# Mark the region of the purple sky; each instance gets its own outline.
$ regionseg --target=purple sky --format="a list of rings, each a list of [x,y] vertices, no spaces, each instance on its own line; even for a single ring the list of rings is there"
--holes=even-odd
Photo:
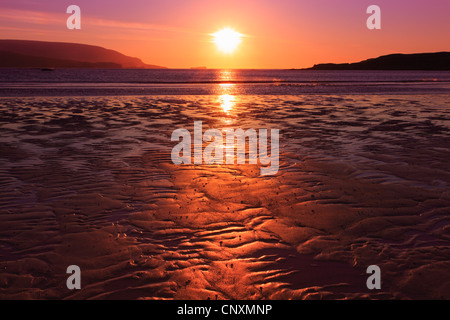
[[[136,56],[148,63],[174,67],[206,66],[210,67],[275,68],[308,67],[315,63],[328,62],[352,62],[394,52],[412,53],[417,52],[450,51],[450,0],[413,0],[407,1],[377,0],[373,1],[359,0],[336,1],[332,0],[233,0],[223,1],[199,0],[177,0],[155,1],[148,0],[118,1],[91,0],[59,1],[54,0],[26,1],[22,0],[2,1],[0,3],[0,22],[1,38],[28,39],[85,43],[98,45],[117,50],[129,55]],[[228,25],[246,36],[238,50],[232,55],[222,55],[211,42],[210,34]],[[366,26],[366,8],[372,4],[380,5],[382,12],[382,29],[369,31]],[[67,30],[65,23],[68,16],[65,11],[70,4],[80,5],[82,13],[82,30]]]

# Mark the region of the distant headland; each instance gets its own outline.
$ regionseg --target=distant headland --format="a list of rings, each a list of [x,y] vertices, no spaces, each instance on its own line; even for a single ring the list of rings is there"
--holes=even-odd
[[[158,69],[165,68],[160,66],[146,64],[137,58],[127,56],[119,52],[98,46],[74,43],[54,42],[23,40],[0,40],[0,67],[31,68],[137,68]]]
[[[381,56],[377,58],[368,59],[360,62],[335,64],[334,63],[318,64],[314,65],[312,68],[302,69],[303,70],[450,70],[450,52],[438,52],[434,53],[401,54],[393,54]]]

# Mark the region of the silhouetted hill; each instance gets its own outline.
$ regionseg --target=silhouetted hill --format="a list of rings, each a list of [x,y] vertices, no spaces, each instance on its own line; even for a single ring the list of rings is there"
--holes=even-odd
[[[98,68],[163,68],[163,67],[145,64],[140,59],[124,55],[116,51],[97,46],[73,43],[51,42],[23,40],[0,40],[0,67],[75,67]]]
[[[71,60],[55,59],[51,58],[39,57],[8,52],[0,51],[0,67],[12,67],[19,68],[23,67],[32,68],[96,68],[121,68],[123,67],[119,64],[108,62],[103,62],[95,63],[75,61]]]
[[[355,63],[351,63],[335,64],[331,63],[325,64],[317,64],[305,70],[450,70],[450,52],[439,52],[437,53],[402,54],[392,54],[370,59]]]

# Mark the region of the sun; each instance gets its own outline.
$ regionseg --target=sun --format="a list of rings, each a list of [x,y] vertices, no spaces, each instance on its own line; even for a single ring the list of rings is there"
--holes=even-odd
[[[216,44],[219,50],[225,53],[233,53],[242,41],[241,38],[244,36],[230,28],[225,28],[211,35],[215,38],[214,39],[213,42]]]

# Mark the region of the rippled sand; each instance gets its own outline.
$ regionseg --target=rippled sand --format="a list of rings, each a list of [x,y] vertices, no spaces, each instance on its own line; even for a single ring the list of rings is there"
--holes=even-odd
[[[450,95],[376,96],[313,96],[236,96],[231,99],[215,96],[51,98],[7,98],[0,101],[0,299],[23,298],[112,299],[239,299],[450,298]],[[202,120],[205,128],[280,128],[280,172],[274,177],[260,177],[259,165],[173,165],[170,159],[172,131],[178,128],[192,129],[194,120]],[[366,267],[379,264],[382,271],[382,290],[372,292],[366,288]],[[66,267],[75,264],[82,269],[82,290],[72,292],[66,288]]]

